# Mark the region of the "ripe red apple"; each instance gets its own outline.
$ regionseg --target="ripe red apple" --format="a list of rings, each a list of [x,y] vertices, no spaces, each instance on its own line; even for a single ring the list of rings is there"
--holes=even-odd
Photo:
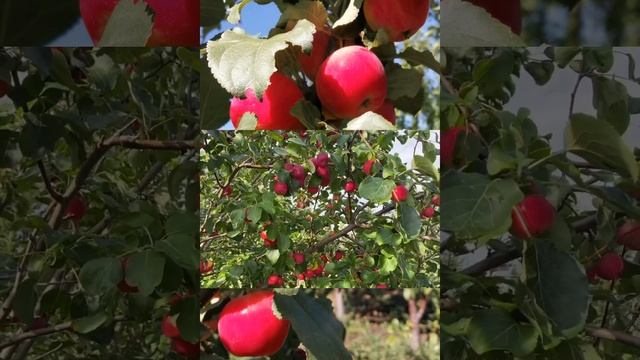
[[[305,277],[304,273],[300,273],[302,274],[299,274],[296,276],[297,280],[303,281],[304,279],[305,281]]]
[[[313,269],[307,269],[304,274],[306,279],[308,280],[313,278],[315,277],[315,273]]]
[[[320,66],[328,54],[331,36],[322,30],[317,30],[313,36],[312,50],[309,54],[301,53],[298,57],[299,62],[303,71],[310,79],[314,80]]]
[[[401,202],[406,200],[408,196],[408,191],[404,185],[397,185],[393,191],[392,192],[392,200],[395,202]]]
[[[306,171],[302,165],[286,163],[284,166],[285,170],[290,173],[292,178],[297,181],[300,186],[303,186],[306,178]]]
[[[288,191],[288,186],[286,182],[278,181],[277,180],[274,186],[274,191],[276,194],[284,196],[288,194],[289,190]]]
[[[316,266],[317,267],[313,269],[314,275],[318,277],[323,275],[324,270],[324,266],[323,264],[319,264]]]
[[[427,219],[425,218],[430,218],[434,217],[435,213],[435,209],[432,207],[428,207],[424,209],[423,210],[421,213],[421,217]]]
[[[317,186],[309,186],[307,189],[309,193],[313,195],[314,194],[315,194],[319,191],[319,187]]]
[[[522,239],[528,239],[542,234],[550,229],[554,224],[556,213],[555,209],[542,195],[529,195],[512,209],[512,225],[510,230],[512,234]]]
[[[364,0],[364,10],[365,18],[370,27],[374,30],[384,29],[387,33],[391,41],[402,41],[410,37],[418,31],[426,21],[429,11],[429,0]]]
[[[86,203],[82,197],[78,196],[70,199],[66,209],[64,219],[70,219],[79,221],[85,216],[87,209]]]
[[[275,315],[273,309],[274,292],[267,290],[263,290],[250,293],[232,300],[225,306],[220,314],[218,324],[218,332],[222,343],[229,352],[236,356],[249,356],[256,357],[273,355],[282,347],[290,329],[290,322]]]
[[[293,258],[295,263],[299,265],[300,264],[304,263],[305,259],[305,257],[303,253],[299,252],[294,252],[292,255]]]
[[[281,276],[280,276],[276,274],[272,274],[272,275],[268,277],[268,284],[269,286],[280,287],[284,285],[284,281]]]
[[[212,261],[205,261],[203,262],[201,261],[199,266],[200,274],[205,274],[211,272],[213,269],[213,265],[214,265]]]
[[[8,94],[9,90],[11,89],[11,85],[8,83],[4,81],[0,80],[0,98],[1,98]]]
[[[515,34],[520,34],[522,29],[522,21],[521,0],[503,0],[499,1],[491,0],[468,0],[472,3],[483,8],[492,15],[491,16],[510,27]]]
[[[596,265],[596,272],[598,276],[604,279],[609,280],[614,280],[618,279],[621,275],[624,269],[624,262],[621,256],[615,253],[611,252],[604,255],[599,261]]]
[[[277,239],[269,239],[266,231],[262,231],[260,234],[260,236],[263,241],[264,246],[268,248],[273,248],[277,247]]]
[[[444,131],[441,137],[441,150],[440,155],[442,164],[448,167],[454,167],[455,163],[455,153],[457,142],[459,135],[463,133],[467,133],[467,128],[463,126],[457,126]]]
[[[185,357],[190,358],[195,358],[199,357],[200,350],[198,343],[191,343],[179,337],[177,337],[172,339],[172,350],[176,353]]]
[[[436,194],[435,196],[434,194],[431,200],[433,206],[440,206],[440,195]]]
[[[145,46],[180,46],[197,47],[199,43],[199,24],[200,4],[198,0],[144,0],[154,13],[154,21],[151,34]],[[109,19],[119,0],[80,0],[79,4],[81,17],[95,45],[99,43]]]
[[[181,336],[180,335],[179,329],[177,327],[175,321],[177,316],[172,316],[168,314],[166,314],[163,318],[161,324],[161,328],[163,335],[169,338],[173,338]]]
[[[328,257],[324,254],[320,255],[320,258],[325,264],[329,262],[329,261]]]
[[[348,46],[339,49],[331,54],[322,64],[316,77],[316,86],[317,94],[324,108],[337,117],[343,119],[354,118],[363,114],[368,111],[374,111],[382,106],[387,94],[387,80],[383,64],[374,53],[362,46]]]
[[[297,86],[295,82],[279,72],[274,72],[270,78],[270,83],[263,95],[262,101],[256,97],[253,89],[247,89],[245,93],[246,99],[234,98],[231,100],[230,111],[230,117],[234,126],[237,128],[243,115],[247,112],[255,113],[257,120],[256,130],[300,130],[305,128],[290,112],[292,108],[299,99],[303,98],[303,93]]]
[[[333,258],[336,262],[337,261],[341,260],[344,256],[344,252],[340,250],[337,250],[334,254]]]
[[[316,157],[311,160],[315,167],[321,167],[325,168],[329,166],[330,162],[330,157],[328,153],[323,152],[318,154],[317,153]]]
[[[351,193],[357,190],[357,184],[353,181],[349,181],[345,184],[344,188],[345,192],[350,193]]]
[[[377,160],[374,159],[370,159],[366,161],[363,166],[363,172],[367,175],[371,175],[372,169]]]
[[[383,283],[379,284],[378,283],[375,287],[375,288],[382,289],[387,289],[388,287],[388,285]]]
[[[228,185],[229,186],[225,186],[222,193],[223,196],[229,197],[233,194],[233,190],[232,186]]]
[[[617,233],[617,243],[625,246],[632,250],[640,251],[640,221],[636,220],[627,220],[619,229]]]
[[[395,125],[396,122],[395,109],[393,104],[389,99],[385,100],[381,107],[376,110],[375,112],[380,115],[384,117],[386,120]]]

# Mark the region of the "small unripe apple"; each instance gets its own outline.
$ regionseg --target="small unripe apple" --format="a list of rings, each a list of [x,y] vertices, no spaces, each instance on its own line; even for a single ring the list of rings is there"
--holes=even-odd
[[[440,206],[440,195],[437,194],[432,197],[431,202],[433,205],[434,206]]]
[[[512,225],[510,231],[517,237],[523,239],[529,239],[542,234],[551,229],[555,221],[556,212],[554,207],[541,195],[529,195],[512,209]]]
[[[374,30],[384,29],[387,33],[391,41],[402,41],[410,37],[418,31],[427,20],[429,9],[429,0],[364,0],[364,10],[365,18],[370,27]]]
[[[197,47],[199,43],[199,22],[200,4],[198,0],[145,0],[146,4],[154,11],[152,32],[145,45],[149,47],[160,46],[180,46]],[[80,0],[79,5],[81,15],[84,23],[95,45],[99,43],[109,19],[119,0]]]
[[[322,64],[316,77],[316,86],[317,94],[324,108],[337,117],[343,119],[354,118],[363,114],[368,111],[374,111],[382,106],[387,94],[387,80],[383,64],[374,53],[362,46],[346,46],[332,53]]]
[[[606,280],[615,280],[619,278],[623,272],[624,268],[624,262],[623,258],[619,255],[615,253],[611,252],[604,255],[599,261],[596,265],[596,272],[598,276]]]
[[[11,85],[8,83],[4,81],[0,80],[0,98],[5,97],[3,96],[7,95],[11,88]]]
[[[274,293],[268,290],[250,293],[232,300],[225,306],[220,314],[218,324],[218,332],[223,346],[232,354],[236,356],[249,356],[256,357],[273,355],[282,347],[290,329],[290,321],[275,316],[273,308]]]
[[[176,353],[185,357],[190,358],[195,358],[199,357],[200,351],[199,347],[199,343],[191,343],[179,337],[177,337],[172,339],[172,350]]]
[[[300,264],[304,263],[305,259],[305,257],[303,253],[299,252],[294,252],[292,255],[293,258],[295,263],[299,265]]]
[[[180,335],[179,329],[177,327],[175,321],[176,316],[172,316],[168,314],[166,314],[163,318],[161,324],[161,330],[164,336],[171,338],[179,337]]]
[[[284,196],[288,194],[288,186],[286,182],[278,181],[277,180],[274,186],[274,191],[276,194]]]
[[[371,175],[372,169],[377,160],[374,159],[370,159],[366,161],[363,166],[363,172],[367,175]]]
[[[334,254],[333,258],[336,262],[337,261],[341,260],[344,256],[344,252],[340,250],[337,250]]]
[[[396,120],[395,109],[393,104],[389,99],[385,100],[381,107],[374,112],[382,116],[388,121],[393,124],[397,123],[396,122]]]
[[[408,191],[404,185],[397,185],[393,191],[392,192],[392,200],[397,203],[397,202],[401,202],[406,200],[408,196]]]
[[[352,181],[348,181],[345,185],[344,188],[345,192],[350,193],[351,193],[357,190],[357,185],[356,183]]]
[[[491,0],[468,0],[477,6],[484,8],[493,17],[511,28],[514,34],[520,34],[522,29],[522,19],[521,0],[503,0],[499,1]]]
[[[636,220],[629,220],[622,225],[619,229],[617,233],[617,240],[618,244],[623,245],[632,250],[640,251],[640,221]]]
[[[428,207],[424,209],[423,210],[421,213],[421,217],[427,219],[425,218],[430,218],[434,217],[435,213],[435,209],[432,207]]]
[[[270,83],[264,93],[261,101],[256,96],[252,89],[247,89],[245,93],[246,99],[234,98],[231,100],[230,111],[230,117],[233,125],[237,128],[243,115],[248,112],[256,114],[257,120],[256,130],[300,130],[305,128],[290,112],[297,101],[303,98],[303,94],[294,81],[279,72],[274,72],[270,78]]]
[[[320,66],[328,54],[331,37],[325,32],[321,30],[317,30],[313,36],[312,50],[309,54],[301,53],[298,58],[299,62],[304,73],[312,80],[314,80]]]
[[[280,287],[284,285],[284,281],[281,276],[280,276],[276,274],[272,274],[272,275],[268,277],[268,284],[269,286]]]
[[[459,126],[448,129],[442,132],[441,141],[441,148],[440,155],[442,164],[448,167],[454,167],[455,163],[455,152],[457,145],[457,141],[460,134],[467,133],[467,128],[463,126]]]
[[[233,190],[232,186],[228,185],[223,188],[223,190],[222,195],[228,197],[229,197],[233,194]]]
[[[83,198],[77,196],[71,199],[70,199],[66,210],[64,218],[67,219],[71,219],[79,221],[85,216],[87,209],[86,203]]]

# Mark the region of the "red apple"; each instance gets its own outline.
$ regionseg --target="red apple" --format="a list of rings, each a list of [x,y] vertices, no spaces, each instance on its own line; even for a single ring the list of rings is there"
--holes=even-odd
[[[606,280],[614,280],[618,279],[621,275],[624,269],[624,262],[621,256],[617,254],[612,252],[613,253],[608,253],[603,256],[596,265],[596,274],[600,277]]]
[[[379,284],[378,283],[375,287],[375,288],[382,289],[387,289],[388,287],[388,285],[383,283]]]
[[[280,276],[276,274],[272,274],[272,275],[268,277],[268,284],[269,286],[280,287],[284,285],[284,280]]]
[[[207,261],[203,262],[200,262],[200,268],[199,266],[200,274],[205,274],[211,272],[213,269],[213,265],[214,265],[212,261]]]
[[[440,195],[437,194],[432,197],[431,201],[434,207],[435,206],[440,206]]]
[[[454,167],[455,163],[455,151],[457,146],[457,142],[459,135],[463,133],[467,133],[467,128],[463,126],[457,126],[444,131],[441,137],[441,148],[440,155],[442,164],[448,167]]]
[[[270,248],[275,248],[277,245],[277,240],[275,239],[269,239],[266,231],[262,231],[259,236],[263,239],[263,243],[265,247]]]
[[[421,217],[426,218],[430,218],[434,217],[435,213],[435,209],[432,207],[428,207],[424,209],[423,210],[421,213]]]
[[[232,186],[228,185],[229,186],[225,186],[223,189],[222,195],[228,197],[229,197],[233,194],[233,190]]]
[[[376,160],[374,159],[370,159],[366,161],[363,166],[363,172],[367,175],[371,175],[372,170],[373,166],[376,162]]]
[[[273,355],[282,347],[290,329],[290,322],[275,315],[273,309],[274,292],[267,290],[250,293],[232,300],[225,306],[219,316],[218,329],[220,340],[228,352],[236,356],[247,356],[256,357]]]
[[[288,194],[288,186],[286,182],[278,181],[277,180],[274,186],[274,191],[276,194],[284,196]]]
[[[350,193],[351,193],[357,190],[357,185],[356,183],[352,181],[348,181],[345,185],[344,188],[345,192]]]
[[[365,18],[370,27],[374,30],[384,29],[387,33],[391,41],[402,41],[410,37],[418,31],[426,21],[429,11],[429,0],[364,0],[364,10]]]
[[[636,220],[627,220],[619,229],[617,233],[617,240],[618,244],[623,245],[627,247],[632,250],[640,251],[640,221]]]
[[[307,189],[310,194],[315,194],[319,191],[319,187],[317,186],[309,186]]]
[[[121,292],[126,293],[136,293],[140,290],[135,286],[132,286],[127,283],[125,273],[126,275],[126,269],[128,268],[129,264],[129,259],[130,258],[126,257],[122,259],[121,260],[121,266],[123,270],[123,277],[121,281],[119,282],[118,287]]]
[[[146,4],[154,11],[152,32],[145,46],[180,46],[197,47],[199,43],[199,26],[200,4],[199,0],[145,0]],[[80,0],[79,4],[81,16],[94,44],[99,44],[109,19],[119,0]]]
[[[315,273],[313,269],[307,269],[304,274],[306,279],[308,280],[313,278],[315,277]]]
[[[542,234],[549,230],[554,224],[556,213],[555,209],[542,195],[529,195],[512,209],[512,225],[510,230],[512,234],[522,239],[528,239]]]
[[[172,350],[176,353],[185,357],[190,358],[195,358],[199,357],[200,350],[198,343],[191,343],[179,337],[177,337],[172,339]]]
[[[397,185],[393,191],[392,192],[392,200],[395,202],[401,202],[406,200],[408,196],[408,191],[404,185]]]
[[[316,77],[316,86],[317,94],[324,108],[338,118],[347,119],[354,118],[363,114],[368,111],[374,111],[382,106],[387,94],[387,80],[383,64],[374,53],[362,46],[346,46],[332,53],[322,64]]]
[[[87,209],[86,203],[82,197],[78,196],[70,199],[66,209],[64,218],[67,219],[80,220],[85,216]]]
[[[5,96],[6,95],[7,95],[11,88],[11,85],[8,83],[4,81],[0,80],[0,98]]]
[[[511,28],[512,31],[516,34],[520,34],[522,29],[522,21],[521,0],[503,0],[499,1],[491,0],[468,0],[477,6],[484,8],[493,17]]]
[[[311,159],[311,160],[315,167],[319,167],[326,168],[329,166],[330,162],[330,157],[328,153],[323,152],[318,154],[317,154],[315,158]]]
[[[300,64],[303,71],[310,79],[314,80],[320,66],[326,57],[328,53],[331,38],[329,34],[321,30],[317,30],[313,36],[312,50],[309,54],[301,53],[298,58]]]
[[[320,258],[325,264],[329,262],[329,261],[328,257],[324,254],[323,253],[320,257]]]
[[[395,109],[393,104],[389,99],[385,100],[381,107],[374,111],[378,114],[382,116],[388,121],[393,124],[397,123],[396,122]]]
[[[256,97],[253,89],[247,89],[245,93],[246,99],[234,98],[231,100],[230,111],[230,117],[234,126],[237,128],[243,115],[248,112],[256,114],[257,122],[256,130],[300,130],[305,128],[290,112],[292,108],[299,99],[303,98],[303,94],[294,81],[279,72],[274,72],[270,78],[270,83],[263,95],[262,101]]]
[[[180,335],[179,329],[177,327],[175,321],[177,316],[170,316],[169,314],[165,314],[163,318],[161,324],[161,328],[163,335],[169,338],[173,338],[181,336]]]
[[[336,262],[337,261],[341,260],[344,256],[344,252],[340,250],[337,250],[334,254],[333,258]]]
[[[299,265],[300,264],[304,263],[305,259],[305,257],[303,253],[299,252],[294,252],[292,255],[293,258],[295,263]]]

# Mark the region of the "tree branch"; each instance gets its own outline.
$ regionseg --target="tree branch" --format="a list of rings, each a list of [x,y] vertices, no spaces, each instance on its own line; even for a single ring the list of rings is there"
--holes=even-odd
[[[632,335],[620,331],[603,328],[592,326],[586,326],[585,331],[589,336],[601,339],[605,339],[619,342],[640,349],[640,337],[636,337]]]
[[[62,195],[55,191],[53,187],[47,174],[46,169],[42,160],[39,160],[37,163],[39,169],[47,190],[53,199],[57,201],[62,203],[63,199]]]

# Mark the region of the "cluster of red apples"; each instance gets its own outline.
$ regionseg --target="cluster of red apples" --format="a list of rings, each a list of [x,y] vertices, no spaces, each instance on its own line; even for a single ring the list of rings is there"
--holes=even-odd
[[[136,4],[142,1],[153,11],[153,24],[151,33],[145,46],[180,46],[197,47],[199,43],[200,0],[133,0]],[[99,44],[111,16],[120,0],[80,0],[79,7],[83,21],[95,45]]]
[[[174,352],[186,358],[198,358],[200,351],[198,343],[192,343],[187,341],[182,337],[176,322],[178,315],[170,314],[165,314],[161,323],[161,330],[164,336],[165,336],[171,340],[171,347]],[[172,306],[182,298],[178,295],[171,299]]]
[[[395,110],[393,104],[387,97],[387,79],[383,63],[373,52],[364,46],[350,45],[338,48],[329,27],[317,28],[313,38],[312,49],[309,54],[299,51],[298,62],[302,71],[314,84],[314,88],[324,114],[327,120],[346,120],[355,118],[369,111],[377,113],[395,125]],[[256,130],[300,130],[306,128],[291,112],[293,106],[304,97],[303,92],[294,81],[281,72],[275,71],[270,78],[270,83],[260,100],[252,89],[246,89],[245,98],[233,98],[230,107],[230,117],[233,124],[237,129],[244,114],[251,113],[257,117]],[[368,27],[374,31],[383,32],[390,41],[402,41],[415,34],[426,21],[429,11],[429,0],[365,0],[362,8]]]

